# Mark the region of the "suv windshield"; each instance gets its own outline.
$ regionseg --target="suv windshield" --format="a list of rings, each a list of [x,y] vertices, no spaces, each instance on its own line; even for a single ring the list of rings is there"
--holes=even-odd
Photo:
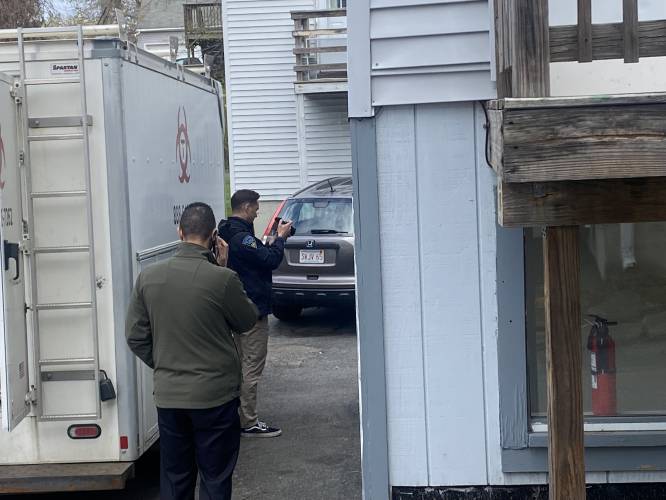
[[[283,219],[292,221],[297,235],[328,234],[352,234],[353,228],[352,203],[350,199],[293,199],[286,202],[279,216]]]

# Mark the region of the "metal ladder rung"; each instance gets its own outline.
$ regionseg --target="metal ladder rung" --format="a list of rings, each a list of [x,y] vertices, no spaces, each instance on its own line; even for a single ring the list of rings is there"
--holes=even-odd
[[[74,197],[78,197],[87,196],[87,191],[54,191],[50,192],[35,192],[30,195],[33,199],[38,198],[53,198]]]
[[[38,363],[41,366],[66,365],[85,365],[90,364],[95,362],[95,358],[61,358],[59,359],[40,359]]]
[[[78,78],[48,78],[46,79],[29,79],[24,81],[24,85],[30,86],[33,85],[64,84],[70,84],[79,83],[82,81]]]
[[[52,141],[75,140],[79,140],[84,138],[84,134],[80,133],[75,133],[73,134],[49,134],[28,136],[28,141],[33,142]]]
[[[38,247],[33,250],[34,253],[45,254],[73,253],[82,252],[90,252],[90,246],[64,246],[62,247]]]
[[[54,303],[36,304],[35,309],[39,311],[50,310],[57,310],[80,309],[85,309],[93,307],[91,302],[72,302],[70,303]]]

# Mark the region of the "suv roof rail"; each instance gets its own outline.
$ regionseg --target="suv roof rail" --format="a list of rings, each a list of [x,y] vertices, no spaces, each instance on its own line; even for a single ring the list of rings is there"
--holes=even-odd
[[[294,193],[291,197],[297,197],[305,193],[317,191],[324,187],[330,188],[330,190],[333,194],[335,192],[335,188],[343,184],[350,183],[351,181],[351,177],[341,176],[335,176],[323,180],[314,184],[308,186]]]

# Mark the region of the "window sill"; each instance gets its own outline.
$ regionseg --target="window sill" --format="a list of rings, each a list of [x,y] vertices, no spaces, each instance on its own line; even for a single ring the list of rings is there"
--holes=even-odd
[[[666,431],[662,431],[640,430],[642,431],[594,432],[585,432],[584,440],[586,448],[621,447],[662,447],[666,446]],[[534,432],[528,434],[528,448],[547,448],[548,444],[548,436],[547,432]]]

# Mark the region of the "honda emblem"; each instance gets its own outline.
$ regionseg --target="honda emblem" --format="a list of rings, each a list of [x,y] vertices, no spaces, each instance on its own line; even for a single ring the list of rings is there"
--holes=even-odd
[[[308,240],[306,243],[306,248],[308,248],[310,249],[314,248],[316,243],[315,240]]]

